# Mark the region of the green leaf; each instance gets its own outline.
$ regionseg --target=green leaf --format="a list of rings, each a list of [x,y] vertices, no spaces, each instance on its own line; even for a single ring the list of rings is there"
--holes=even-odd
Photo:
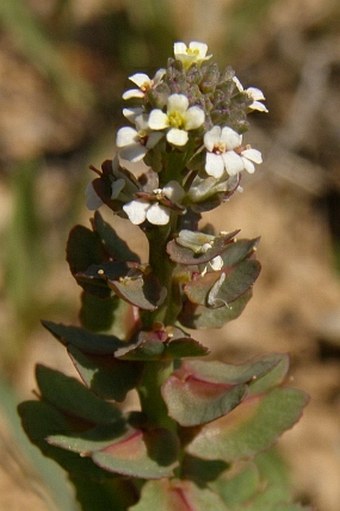
[[[195,482],[198,486],[202,487],[207,485],[207,483],[212,483],[222,475],[229,465],[223,461],[219,460],[203,460],[203,459],[187,455],[185,455],[182,462],[182,479],[188,479]]]
[[[200,488],[190,481],[181,481],[177,480],[173,481],[165,480],[160,481],[148,481],[143,487],[140,501],[136,505],[129,508],[129,511],[148,511],[152,510],[171,511],[228,511],[228,509],[218,495],[209,489],[205,488]]]
[[[78,273],[80,275],[88,269],[93,264],[100,264],[106,261],[108,257],[100,240],[96,233],[85,227],[77,224],[70,232],[67,244],[66,253],[66,258],[70,268],[71,272],[79,284],[85,291],[93,293],[103,298],[106,298],[110,296],[111,292],[105,285],[98,285],[98,282],[94,283],[90,281],[82,281],[81,277],[77,277]]]
[[[157,479],[173,476],[173,471],[178,464],[177,460],[178,452],[178,441],[176,436],[172,433],[164,429],[156,429],[149,431],[136,430],[131,428],[124,436],[98,451],[92,453],[92,458],[95,464],[108,471],[114,472],[125,475],[145,479]]]
[[[24,429],[31,442],[37,446],[43,454],[53,459],[66,470],[71,474],[77,474],[85,479],[96,480],[102,480],[106,478],[107,474],[93,463],[90,458],[83,458],[76,454],[48,444],[45,439],[51,435],[64,434],[70,432],[70,426],[65,416],[50,404],[38,401],[28,401],[21,403],[18,407],[18,411],[21,418]]]
[[[280,353],[282,354],[269,354],[264,356],[260,358],[259,362],[261,365],[261,362],[265,363],[269,362],[269,367],[272,362],[272,364],[269,370],[264,372],[260,375],[255,373],[249,385],[248,392],[248,398],[252,395],[259,394],[269,389],[281,384],[284,380],[287,374],[289,367],[289,355]]]
[[[127,392],[134,388],[137,384],[141,375],[143,365],[130,363],[115,359],[111,356],[86,355],[70,344],[68,351],[75,366],[85,384],[97,395],[104,399],[112,399],[116,401],[121,402],[125,399]]]
[[[204,380],[224,384],[235,385],[241,383],[248,383],[252,395],[263,391],[282,382],[288,370],[289,364],[289,357],[285,354],[278,354],[274,353],[265,355],[248,362],[241,364],[229,364],[218,361],[205,361],[201,360],[193,361],[186,361],[181,368],[188,373]],[[247,396],[251,393],[248,391]]]
[[[179,318],[179,320],[183,326],[194,329],[209,328],[222,328],[227,322],[237,318],[241,314],[252,295],[252,291],[249,290],[231,304],[216,309],[207,307],[200,305],[196,306],[187,301]]]
[[[96,396],[82,384],[74,378],[67,376],[60,372],[41,365],[37,365],[36,370],[36,377],[43,399],[70,416],[80,418],[95,424],[113,423],[121,419],[121,413],[118,408],[112,404],[100,399]]]
[[[207,297],[210,291],[213,286],[218,280],[220,276],[220,272],[208,272],[203,276],[193,279],[187,283],[184,287],[184,291],[186,295],[192,303],[205,306],[207,305]]]
[[[126,346],[126,343],[114,336],[94,333],[80,327],[57,324],[50,321],[43,321],[42,324],[59,341],[66,346],[72,345],[84,352],[89,354],[108,355],[113,354],[118,347]]]
[[[233,270],[226,274],[225,280],[223,282],[217,289],[215,287],[209,292],[208,301],[210,305],[218,307],[230,304],[246,292],[252,286],[259,275],[261,267],[260,263],[255,260],[247,260],[239,263]]]
[[[277,388],[263,396],[253,397],[244,401],[231,413],[224,417],[204,426],[186,449],[189,454],[207,459],[221,459],[227,462],[233,461],[239,458],[252,456],[272,445],[283,432],[291,428],[300,417],[303,409],[308,400],[306,394],[299,390],[288,388]]]
[[[92,453],[100,450],[112,444],[112,442],[116,441],[122,438],[126,433],[127,428],[126,424],[123,420],[118,423],[107,425],[107,424],[98,426],[92,429],[81,432],[71,433],[66,435],[62,434],[54,435],[49,435],[46,439],[49,444],[63,448],[69,451],[75,452],[83,456],[88,456]]]
[[[79,501],[82,511],[126,511],[130,505],[136,502],[136,492],[133,482],[125,480],[121,478],[112,477],[108,480],[98,482],[88,478],[85,481],[80,474],[71,475],[71,482],[75,485],[77,493],[77,500]]]
[[[151,274],[146,275],[140,274],[135,276],[128,276],[120,280],[108,280],[108,284],[112,290],[113,289],[116,294],[129,303],[138,307],[144,310],[154,311],[164,300],[166,296],[166,288],[161,287],[156,277]]]
[[[98,211],[96,211],[94,217],[91,221],[94,230],[98,235],[102,243],[105,247],[109,254],[117,260],[124,261],[129,261],[140,262],[140,258],[135,252],[131,251],[126,242],[119,237],[116,232],[111,225],[104,221],[102,217]]]
[[[218,383],[205,379],[201,379],[199,373],[191,374],[184,369],[176,372],[168,378],[162,387],[162,396],[167,405],[170,417],[177,421],[180,425],[186,427],[204,424],[224,415],[229,412],[239,404],[245,395],[247,387],[243,384],[233,386],[226,384]]]
[[[172,374],[163,385],[162,394],[169,411],[169,415],[183,426],[194,426],[211,421],[228,413],[241,402],[249,388],[247,384],[256,382],[258,388],[262,391],[271,386],[278,383],[278,376],[280,376],[279,382],[282,382],[282,374],[286,374],[288,367],[287,355],[272,354],[253,362],[240,365],[232,365],[217,361],[188,361],[183,363],[180,369]],[[265,383],[260,387],[262,377],[266,379]],[[280,367],[280,372],[275,368]],[[272,375],[270,379],[267,375]],[[282,366],[285,372],[282,371]]]
[[[259,242],[259,238],[249,240],[247,239],[238,240],[233,243],[228,245],[225,251],[221,255],[225,267],[230,267],[234,266],[240,262],[254,253]]]
[[[243,508],[242,503],[247,503],[249,506],[249,502],[258,491],[261,481],[259,472],[257,466],[252,462],[241,462],[234,464],[231,470],[227,471],[220,477],[211,483],[212,488],[219,494],[227,505],[232,510],[240,510]]]

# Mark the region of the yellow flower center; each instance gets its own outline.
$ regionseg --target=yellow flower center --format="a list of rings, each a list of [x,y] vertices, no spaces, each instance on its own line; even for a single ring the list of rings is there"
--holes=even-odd
[[[168,120],[171,127],[180,129],[184,127],[185,123],[185,120],[181,113],[177,111],[175,111],[168,114]]]
[[[140,130],[138,133],[138,139],[140,144],[144,146],[146,146],[149,136],[149,135],[146,130]]]
[[[140,90],[145,93],[152,87],[153,83],[152,81],[148,81],[147,83],[147,81],[142,84],[141,83]]]
[[[224,153],[226,149],[225,144],[222,142],[218,142],[218,143],[214,145],[212,152],[219,155]]]
[[[188,48],[187,51],[187,55],[191,56],[195,56],[198,57],[199,55],[199,49],[197,48]]]

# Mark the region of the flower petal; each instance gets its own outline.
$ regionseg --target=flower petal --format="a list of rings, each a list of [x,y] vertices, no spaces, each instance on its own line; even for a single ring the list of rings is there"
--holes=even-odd
[[[151,132],[148,136],[146,146],[147,149],[152,149],[161,139],[164,135],[163,133],[155,132]]]
[[[268,113],[269,110],[267,108],[264,104],[258,101],[255,101],[248,107],[252,110],[256,110],[256,111]]]
[[[235,76],[234,75],[233,79],[232,79],[236,86],[239,91],[240,92],[244,91],[244,88],[242,84],[239,79]]]
[[[204,112],[201,108],[197,106],[193,106],[188,109],[185,116],[185,127],[187,130],[191,130],[199,128],[204,122],[205,116]]]
[[[136,130],[130,127],[123,127],[118,130],[116,139],[116,143],[117,147],[124,147],[134,143],[138,142],[138,134]]]
[[[139,89],[130,89],[126,91],[125,91],[122,96],[123,99],[126,100],[133,98],[143,98],[145,94],[144,93],[144,92]]]
[[[137,200],[133,200],[123,206],[123,209],[127,215],[132,224],[137,225],[143,223],[146,219],[146,213],[150,206],[148,202]]]
[[[153,85],[156,86],[161,82],[166,72],[167,71],[163,68],[160,68],[155,74],[153,78]]]
[[[166,197],[174,203],[179,202],[184,198],[185,194],[185,192],[181,185],[177,182],[177,181],[173,180],[166,184],[168,185],[163,187],[162,191],[165,196]]]
[[[254,100],[265,100],[265,97],[263,93],[260,89],[254,87],[250,87],[246,89],[247,94]]]
[[[142,160],[147,152],[147,147],[139,143],[135,143],[124,147],[119,150],[119,155],[121,159],[126,160],[132,162],[137,162]]]
[[[135,107],[133,108],[124,108],[122,112],[123,114],[130,122],[134,123],[137,116],[142,115],[143,113],[143,109],[140,107]]]
[[[189,46],[190,50],[198,50],[198,54],[200,58],[205,57],[208,49],[208,45],[207,44],[195,41],[193,41],[189,43]]]
[[[173,94],[169,96],[167,105],[167,109],[168,113],[174,112],[175,111],[183,113],[187,111],[189,105],[189,101],[187,97],[183,94]]]
[[[150,114],[148,123],[150,128],[156,130],[161,130],[167,128],[169,125],[168,117],[162,110],[158,109],[153,109]]]
[[[221,136],[221,141],[225,144],[227,149],[230,150],[235,149],[235,148],[240,146],[242,142],[242,136],[240,135],[230,127],[225,127],[222,129]]]
[[[188,134],[186,131],[175,128],[171,128],[168,132],[166,136],[168,142],[174,145],[179,146],[183,146],[187,143],[188,139]]]
[[[249,160],[250,160],[258,164],[261,164],[263,161],[261,152],[255,149],[251,148],[250,148],[242,151],[241,155]]]
[[[168,224],[170,217],[170,213],[169,209],[163,206],[158,203],[153,203],[148,209],[146,213],[146,217],[149,222],[155,225],[164,225]]]
[[[235,175],[242,171],[244,169],[244,165],[243,160],[236,152],[232,151],[228,151],[226,152],[221,155],[223,159],[227,173],[231,176]]]
[[[255,171],[255,166],[252,161],[251,161],[246,158],[241,157],[243,162],[244,168],[248,173],[253,174]]]
[[[129,80],[136,84],[139,87],[141,87],[145,85],[146,84],[150,84],[151,82],[151,80],[147,74],[143,73],[136,73],[133,75],[129,76]]]
[[[224,265],[224,263],[222,257],[218,255],[211,260],[210,259],[209,263],[211,267],[214,271],[218,271],[222,269]]]
[[[217,155],[217,154],[207,152],[206,156],[206,160],[205,169],[208,175],[212,176],[218,179],[219,178],[223,175],[225,166],[224,161],[221,154]]]
[[[187,46],[185,43],[181,42],[175,42],[174,45],[174,53],[175,57],[179,55],[181,55],[186,54],[187,50]]]
[[[215,126],[207,132],[205,133],[204,138],[204,144],[208,151],[212,151],[215,145],[217,145],[220,143],[221,133],[221,127],[219,126]]]

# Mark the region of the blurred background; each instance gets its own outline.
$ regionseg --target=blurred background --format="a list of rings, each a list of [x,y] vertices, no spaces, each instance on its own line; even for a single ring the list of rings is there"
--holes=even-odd
[[[340,493],[340,162],[338,155],[340,135],[340,2],[334,0],[138,0],[0,0],[0,229],[1,243],[0,262],[0,510],[17,511],[24,505],[36,511],[74,511],[73,496],[56,464],[45,461],[23,436],[16,414],[16,402],[34,396],[34,366],[38,361],[75,375],[63,349],[41,327],[40,318],[76,324],[80,290],[68,273],[64,252],[69,229],[78,222],[87,224],[91,215],[84,207],[84,190],[91,177],[89,165],[99,166],[103,159],[112,157],[115,151],[115,130],[123,123],[121,94],[128,85],[127,77],[138,70],[152,74],[154,70],[165,65],[174,41],[204,41],[221,66],[230,63],[245,86],[257,86],[265,92],[269,114],[253,114],[251,132],[246,140],[262,151],[265,162],[252,177],[243,179],[244,192],[206,218],[222,230],[241,228],[244,237],[262,236],[258,254],[264,269],[254,289],[254,296],[241,317],[214,334],[201,332],[194,337],[211,343],[215,356],[235,363],[268,351],[290,352],[292,360],[291,375],[292,384],[307,391],[312,399],[300,423],[280,441],[280,448],[289,468],[297,497],[323,511],[339,511]],[[135,247],[144,244],[137,232],[132,241]]]

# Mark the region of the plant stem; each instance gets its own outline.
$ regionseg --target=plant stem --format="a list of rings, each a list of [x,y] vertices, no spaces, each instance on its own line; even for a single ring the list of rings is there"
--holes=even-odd
[[[173,365],[172,361],[162,362],[145,362],[142,381],[137,390],[139,395],[142,411],[147,417],[149,422],[159,427],[164,427],[172,431],[176,430],[176,422],[168,416],[168,412],[164,401],[161,394],[161,386],[165,380],[169,377],[173,370]]]

